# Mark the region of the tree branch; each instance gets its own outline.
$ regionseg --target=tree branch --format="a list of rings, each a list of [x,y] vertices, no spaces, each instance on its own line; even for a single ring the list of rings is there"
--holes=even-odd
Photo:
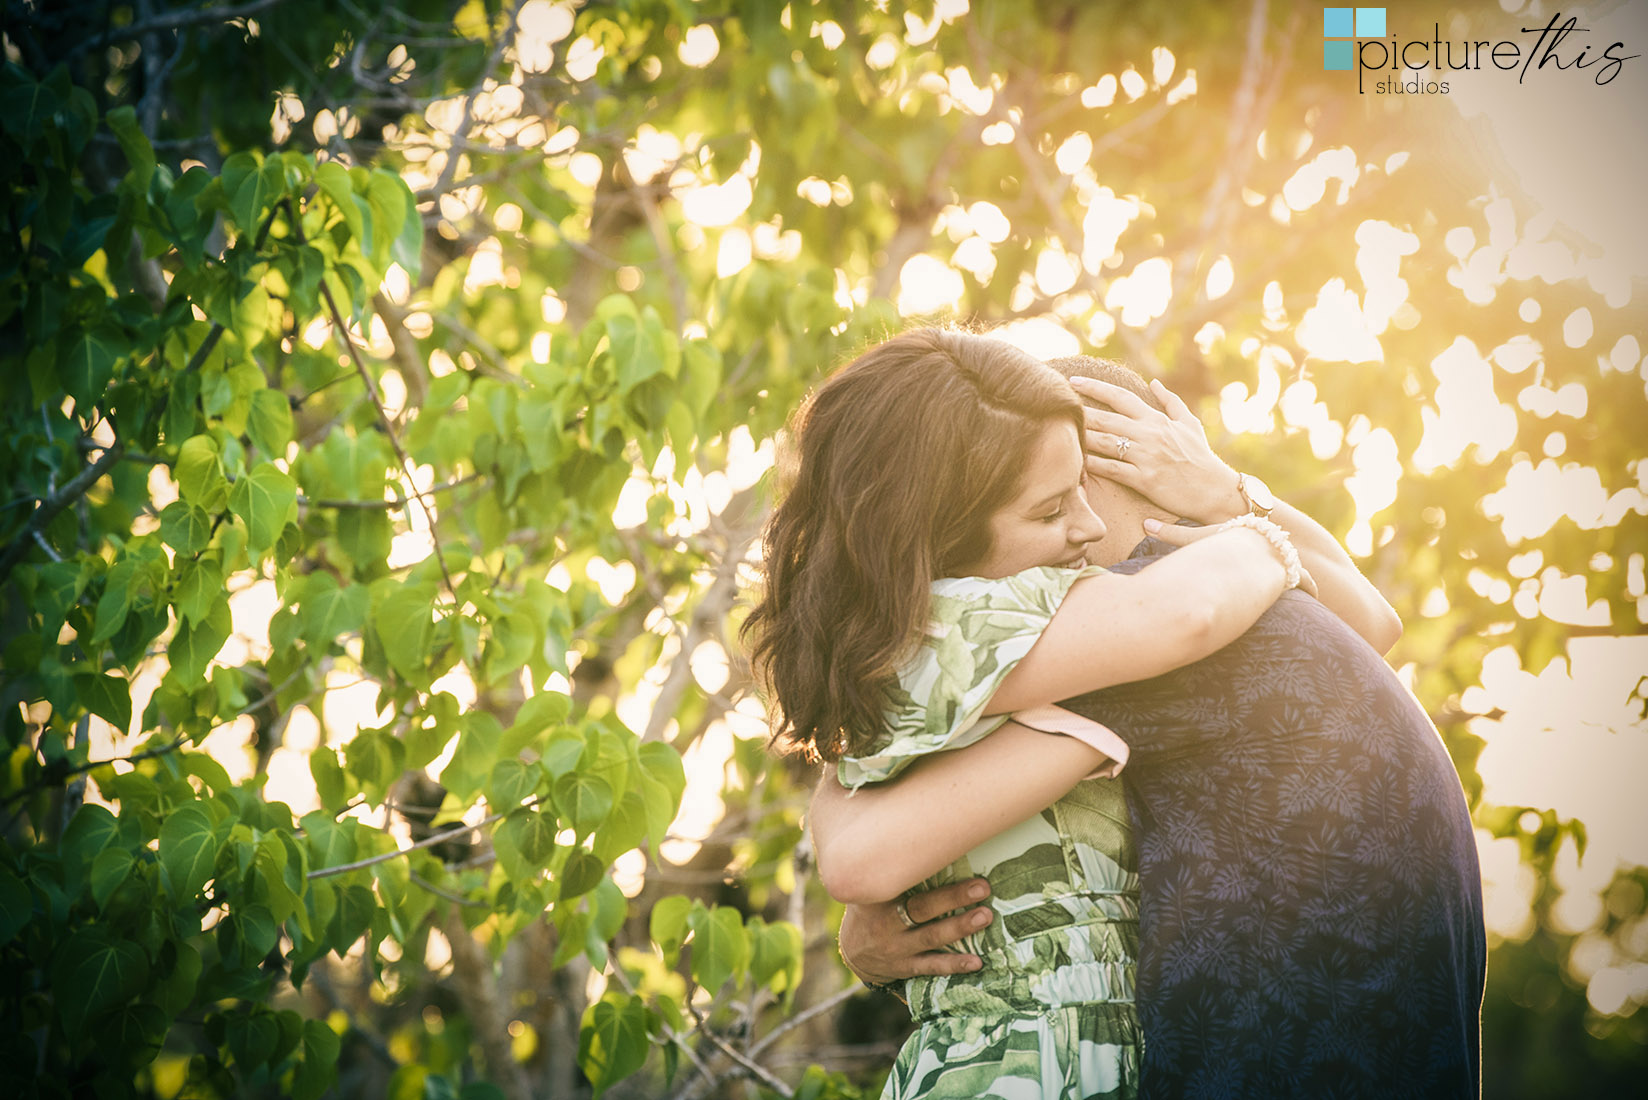
[[[277,6],[283,0],[253,0],[238,7],[218,8],[209,7],[170,12],[113,29],[76,45],[69,55],[71,59],[89,51],[117,42],[133,40],[152,33],[214,23],[221,24],[255,15]]]
[[[689,993],[684,1002],[698,1026],[699,1031],[719,1050],[743,1070],[743,1075],[751,1077],[788,1100],[794,1098],[794,1090],[764,1067],[723,1040],[709,1025],[692,1001]]]
[[[434,846],[448,840],[474,832],[505,817],[509,811],[498,811],[471,825],[463,825],[431,836],[394,851],[340,865],[309,871],[308,880],[330,877],[373,866],[408,854],[414,851]],[[534,806],[540,800],[535,796],[510,809]]]

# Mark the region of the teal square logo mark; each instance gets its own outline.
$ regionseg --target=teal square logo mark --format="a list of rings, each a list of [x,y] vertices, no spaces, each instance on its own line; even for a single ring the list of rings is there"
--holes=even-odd
[[[1323,71],[1349,71],[1355,68],[1355,39],[1384,37],[1386,30],[1386,8],[1370,8],[1328,7],[1323,9],[1324,49]]]

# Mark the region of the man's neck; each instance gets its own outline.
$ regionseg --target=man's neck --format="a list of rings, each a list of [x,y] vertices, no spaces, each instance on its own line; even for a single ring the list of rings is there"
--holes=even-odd
[[[1166,524],[1174,523],[1180,518],[1141,499],[1137,504],[1129,504],[1110,509],[1101,518],[1106,522],[1107,532],[1102,540],[1089,545],[1087,556],[1089,563],[1108,567],[1128,558],[1146,535],[1142,525],[1145,519],[1156,519]]]

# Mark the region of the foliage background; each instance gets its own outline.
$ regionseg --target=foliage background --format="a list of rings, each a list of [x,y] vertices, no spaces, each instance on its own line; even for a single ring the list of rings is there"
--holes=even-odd
[[[1163,5],[632,0],[612,2],[60,2],[5,6],[1,241],[0,739],[0,949],[5,1067],[18,1094],[546,1096],[872,1093],[899,1037],[895,1007],[855,989],[833,956],[833,910],[810,877],[800,816],[811,775],[764,755],[762,717],[733,642],[776,434],[806,387],[864,343],[929,312],[979,319],[1038,352],[1099,350],[1163,378],[1203,413],[1222,452],[1338,531],[1403,615],[1408,632],[1392,655],[1449,743],[1481,829],[1495,935],[1484,1034],[1487,1095],[1543,1097],[1622,1091],[1648,1068],[1648,877],[1631,766],[1642,762],[1644,573],[1642,286],[1545,211],[1495,148],[1505,135],[1433,98],[1362,96],[1319,66],[1320,9],[1286,2]],[[1467,2],[1426,13],[1447,38],[1508,37],[1550,11]],[[1615,89],[1579,71],[1537,74],[1596,117],[1616,118],[1641,78],[1629,63]],[[1487,72],[1460,91],[1521,104]]]

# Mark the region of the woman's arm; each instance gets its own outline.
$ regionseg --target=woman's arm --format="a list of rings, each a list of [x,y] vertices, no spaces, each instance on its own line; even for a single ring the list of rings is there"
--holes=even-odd
[[[1287,572],[1273,546],[1255,530],[1163,529],[1160,536],[1185,548],[1136,575],[1110,573],[1076,581],[1035,645],[1001,683],[986,708],[986,714],[1006,713],[1049,703],[1121,683],[1150,678],[1210,655],[1245,632],[1283,591]]]
[[[1086,409],[1088,428],[1102,440],[1124,437],[1132,441],[1124,460],[1090,449],[1087,464],[1089,472],[1127,486],[1172,513],[1213,525],[1247,511],[1235,471],[1209,448],[1202,425],[1181,399],[1157,380],[1150,388],[1166,412],[1158,411],[1125,389],[1098,380],[1077,377],[1071,383],[1083,397],[1104,403],[1110,410]],[[1387,652],[1403,632],[1400,618],[1374,585],[1365,578],[1335,538],[1315,520],[1285,502],[1279,502],[1269,517],[1288,532],[1303,564],[1316,580],[1319,600],[1381,653]]]
[[[1077,738],[1044,733],[1010,721],[982,740],[964,749],[936,753],[915,763],[893,781],[865,786],[849,797],[829,769],[815,792],[808,817],[820,878],[830,896],[847,903],[887,902],[945,867],[982,842],[1023,821],[1059,799],[1106,757]],[[946,806],[963,812],[944,813]]]

